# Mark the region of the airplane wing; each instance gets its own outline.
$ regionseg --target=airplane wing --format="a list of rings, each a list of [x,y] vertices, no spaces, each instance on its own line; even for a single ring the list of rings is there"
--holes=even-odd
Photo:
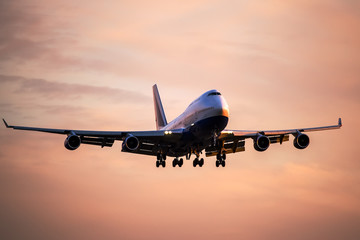
[[[289,141],[289,136],[290,134],[295,136],[294,146],[300,149],[306,148],[309,143],[309,138],[303,133],[308,132],[338,129],[343,125],[340,117],[337,125],[323,126],[319,127],[305,128],[301,128],[282,130],[223,130],[220,134],[217,139],[222,143],[222,153],[233,153],[241,151],[245,151],[245,139],[250,138],[254,139],[254,146],[256,150],[261,151],[266,150],[269,144],[278,143],[283,144],[281,143],[285,141]],[[216,155],[220,151],[215,147],[209,146],[206,150],[206,156],[212,156]],[[263,136],[267,137],[261,139],[267,141],[266,138],[268,139],[268,143],[265,143],[264,148],[256,148],[257,143],[261,144],[260,139]],[[297,141],[298,145],[295,145]],[[301,135],[302,139],[299,138]]]
[[[156,146],[165,144],[170,145],[177,142],[181,138],[183,134],[183,129],[179,129],[168,131],[163,130],[149,131],[93,131],[85,130],[63,129],[42,128],[21,126],[14,126],[10,125],[3,119],[4,124],[8,128],[12,128],[16,130],[22,130],[35,131],[58,134],[68,135],[68,137],[65,141],[65,146],[70,150],[75,150],[78,146],[69,149],[66,145],[68,139],[71,143],[70,137],[75,136],[72,141],[76,141],[74,146],[77,145],[76,137],[80,139],[78,145],[83,144],[98,145],[102,147],[112,147],[115,140],[123,141],[130,137],[135,137],[136,140],[139,140],[138,144],[137,149],[131,152],[152,155],[157,155]]]
[[[254,137],[258,136],[260,134],[267,136],[282,135],[296,134],[299,132],[304,132],[321,131],[326,130],[337,129],[341,127],[342,125],[342,121],[340,117],[338,120],[338,124],[336,125],[318,127],[308,128],[286,129],[288,130],[225,130],[221,132],[220,139],[231,137],[251,138]]]

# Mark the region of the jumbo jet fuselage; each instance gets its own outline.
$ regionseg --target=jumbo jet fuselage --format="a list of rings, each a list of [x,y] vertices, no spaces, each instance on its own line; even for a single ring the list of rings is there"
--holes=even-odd
[[[203,94],[191,103],[183,113],[165,126],[160,129],[170,131],[176,129],[184,129],[184,135],[180,141],[176,144],[178,148],[173,149],[173,153],[167,153],[171,156],[181,156],[186,155],[189,151],[189,147],[193,146],[190,151],[201,151],[213,140],[215,136],[219,135],[222,130],[224,130],[227,125],[229,117],[229,107],[224,97],[216,90],[211,90]]]
[[[214,90],[210,90],[202,95],[191,103],[184,112],[168,124],[161,129],[164,130],[170,130],[182,128],[190,130],[191,129],[198,128],[201,132],[210,133],[218,133],[222,131],[226,126],[228,122],[229,112],[229,108],[227,103],[225,99],[218,91]]]

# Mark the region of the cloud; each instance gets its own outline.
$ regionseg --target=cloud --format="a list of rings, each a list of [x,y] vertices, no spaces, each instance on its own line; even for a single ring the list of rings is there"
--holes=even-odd
[[[2,23],[2,33],[0,37],[0,62],[14,61],[17,63],[21,63],[27,61],[32,61],[41,58],[46,52],[50,50],[49,45],[53,44],[56,41],[48,36],[53,30],[46,27],[46,22],[41,14],[36,12],[35,6],[31,3],[20,1],[0,1],[0,20]]]
[[[45,99],[51,100],[52,99],[56,99],[73,100],[86,97],[94,98],[94,100],[105,100],[119,102],[123,102],[125,101],[129,103],[136,102],[141,102],[150,101],[150,97],[137,92],[125,90],[117,88],[106,87],[81,84],[76,84],[57,82],[40,79],[34,79],[17,76],[0,75],[0,85],[9,89],[13,89],[13,94],[20,95],[20,94],[32,96],[40,96]],[[6,96],[1,96],[5,99],[6,99]]]
[[[41,79],[28,78],[17,76],[0,75],[0,102],[0,110],[2,117],[7,119],[14,124],[27,124],[46,127],[54,127],[63,128],[66,126],[78,129],[83,129],[85,128],[115,130],[124,125],[129,124],[135,129],[139,129],[139,122],[153,122],[152,98],[149,90],[149,95],[145,95],[140,92],[131,91],[122,89],[102,86],[93,86],[85,84],[70,83],[66,83]],[[146,117],[138,119],[133,119],[132,115],[136,116],[140,116],[146,112]]]
[[[53,1],[53,9],[48,7],[41,2],[33,1],[31,2],[19,0],[13,1],[0,1],[0,22],[2,23],[0,41],[0,70],[9,74],[14,74],[25,65],[34,68],[40,67],[48,69],[64,69],[76,71],[84,70],[109,72],[121,76],[141,70],[141,65],[136,56],[124,48],[123,52],[117,52],[117,59],[115,60],[110,57],[102,57],[109,54],[102,45],[90,46],[80,41],[81,37],[77,34],[78,30],[74,26],[74,21],[62,19],[63,15],[74,10],[75,7],[65,3],[64,6]],[[53,11],[56,8],[55,16],[44,14],[41,11]],[[60,16],[56,16],[57,11]]]

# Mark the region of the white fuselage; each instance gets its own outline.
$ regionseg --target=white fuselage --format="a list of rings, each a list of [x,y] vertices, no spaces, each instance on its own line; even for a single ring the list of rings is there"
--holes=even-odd
[[[223,116],[228,118],[229,114],[229,108],[227,103],[225,99],[218,91],[214,90],[210,90],[202,95],[191,103],[183,113],[161,129],[164,130],[170,130],[184,128],[188,128],[200,121],[214,117]]]

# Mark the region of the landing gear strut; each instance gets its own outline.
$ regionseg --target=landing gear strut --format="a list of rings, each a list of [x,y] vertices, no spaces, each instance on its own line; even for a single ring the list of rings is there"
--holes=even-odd
[[[219,154],[221,153],[217,154],[216,167],[219,167],[221,165],[223,167],[225,167],[226,163],[225,162],[226,158],[226,154],[225,153],[221,154]]]

